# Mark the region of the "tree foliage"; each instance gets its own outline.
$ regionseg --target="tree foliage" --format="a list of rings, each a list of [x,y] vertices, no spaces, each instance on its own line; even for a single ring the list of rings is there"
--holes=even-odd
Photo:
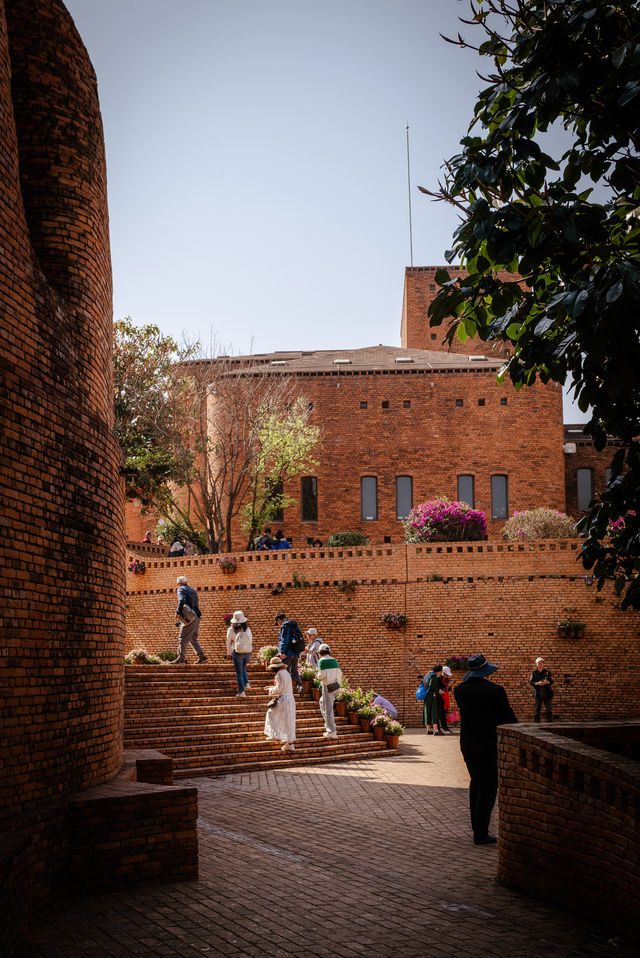
[[[590,533],[582,553],[586,568],[594,568],[600,585],[613,576],[625,607],[640,608],[640,459],[637,439],[640,434],[640,56],[640,4],[627,0],[615,3],[592,0],[483,0],[470,4],[470,19],[462,21],[478,30],[482,41],[475,49],[494,64],[478,97],[468,133],[461,141],[462,151],[445,163],[445,175],[432,197],[454,204],[462,218],[446,260],[459,262],[469,275],[452,279],[447,269],[435,275],[441,288],[429,311],[432,327],[450,319],[447,335],[510,342],[513,350],[504,370],[517,390],[539,379],[570,383],[580,408],[592,415],[586,427],[597,449],[604,449],[609,434],[625,444],[613,458],[610,485],[593,505],[582,526]],[[624,532],[614,542],[604,541],[609,523],[625,517]],[[553,156],[542,147],[554,140],[560,126],[568,145]],[[463,47],[472,45],[460,36],[454,42]]]
[[[277,483],[289,479],[314,462],[309,456],[320,432],[309,420],[309,406],[287,375],[268,373],[268,368],[255,366],[249,375],[228,356],[222,356],[215,340],[206,351],[195,341],[178,345],[154,326],[136,328],[128,317],[114,325],[114,399],[116,431],[128,467],[136,470],[136,476],[128,481],[127,496],[140,501],[144,511],[157,511],[163,519],[159,531],[191,541],[200,551],[232,551],[232,522],[248,501],[245,518],[247,531],[254,531],[274,506],[282,507],[286,500],[273,495]]]

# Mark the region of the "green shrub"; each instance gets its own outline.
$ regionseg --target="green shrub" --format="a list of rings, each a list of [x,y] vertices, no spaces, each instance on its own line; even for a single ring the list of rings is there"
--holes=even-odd
[[[365,546],[369,543],[369,539],[360,532],[339,532],[331,535],[326,541],[325,546],[331,548],[335,548],[353,546]]]
[[[559,538],[572,538],[577,536],[575,521],[564,513],[548,508],[543,508],[514,512],[513,517],[507,521],[502,530],[502,535],[505,540],[513,540]]]
[[[162,651],[157,654],[157,656],[161,661],[170,662],[174,661],[178,657],[178,653],[174,651],[166,650],[168,651]]]

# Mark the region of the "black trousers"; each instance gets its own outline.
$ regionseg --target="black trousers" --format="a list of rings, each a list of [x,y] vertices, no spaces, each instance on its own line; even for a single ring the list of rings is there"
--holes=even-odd
[[[534,702],[534,722],[540,722],[541,716],[541,709],[544,703],[546,721],[552,721],[552,698],[551,696],[543,698],[536,695]]]
[[[299,688],[301,687],[301,681],[298,670],[298,662],[299,656],[296,655],[286,656],[284,660],[286,665],[287,670],[291,675],[293,684]]]
[[[446,717],[446,713],[444,701],[444,696],[438,696],[438,727],[446,731],[448,727]]]
[[[498,772],[497,755],[485,753],[463,754],[471,779],[469,789],[469,798],[470,814],[474,840],[487,838],[491,816],[496,800],[498,788]]]

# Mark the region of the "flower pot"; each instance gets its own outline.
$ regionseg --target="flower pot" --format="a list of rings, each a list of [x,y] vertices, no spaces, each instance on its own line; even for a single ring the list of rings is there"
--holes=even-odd
[[[347,715],[346,703],[342,701],[336,701],[335,704],[336,712],[337,716],[344,717]]]
[[[321,697],[321,689],[315,687],[311,690],[312,692],[312,696],[314,701],[319,701]]]
[[[360,725],[360,718],[357,711],[348,713],[349,717],[349,722],[353,725],[359,727]]]
[[[387,734],[385,737],[388,750],[389,749],[397,749],[399,746],[399,735],[391,735]]]
[[[370,733],[370,719],[360,717],[360,722],[361,730],[366,733]]]
[[[569,629],[561,627],[558,628],[558,633],[560,638],[565,639],[569,637]]]
[[[385,730],[384,726],[373,726],[373,732],[375,741],[383,741],[385,737]]]
[[[575,638],[583,638],[585,634],[585,632],[584,628],[578,628],[572,630],[572,637]]]
[[[306,680],[302,679],[301,682],[304,694],[307,695],[311,692],[312,683],[311,680]]]

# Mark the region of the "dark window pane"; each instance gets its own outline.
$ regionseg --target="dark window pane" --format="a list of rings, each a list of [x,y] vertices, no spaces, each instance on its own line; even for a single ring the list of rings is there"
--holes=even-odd
[[[463,405],[463,399],[459,398],[455,400],[455,405],[458,407],[462,407]]]
[[[507,476],[503,475],[495,475],[491,477],[492,519],[508,519],[508,487]]]
[[[302,521],[317,521],[318,517],[318,506],[317,477],[305,476],[301,478],[301,499]]]
[[[396,513],[398,519],[407,519],[412,506],[412,477],[408,476],[398,476],[396,479]]]
[[[360,408],[362,409],[366,409],[367,407],[367,401],[361,401],[360,404]]]
[[[470,475],[459,475],[457,482],[457,495],[458,501],[463,502],[470,506],[471,508],[475,508],[474,476]]]
[[[577,469],[577,488],[578,508],[581,512],[587,510],[592,499],[592,469]]]
[[[411,403],[410,400],[404,400],[403,403],[403,407],[405,408],[409,408],[411,407]]]
[[[383,409],[388,409],[389,407],[389,402],[387,399],[386,401],[382,401],[381,405]]]
[[[607,467],[606,470],[606,482],[607,486],[608,486],[611,480],[612,471],[611,467]]]
[[[370,476],[361,477],[361,516],[362,520],[367,521],[377,520],[377,478]]]

